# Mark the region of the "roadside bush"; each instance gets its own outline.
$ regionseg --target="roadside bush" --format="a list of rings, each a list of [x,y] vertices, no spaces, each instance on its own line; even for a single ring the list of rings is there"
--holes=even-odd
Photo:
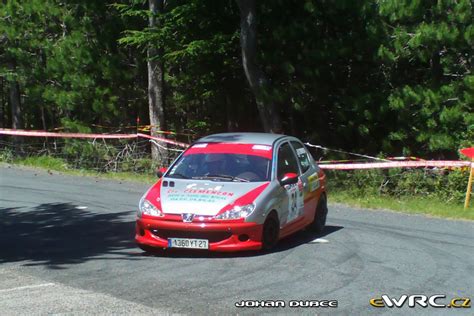
[[[151,159],[142,158],[140,159],[136,159],[124,161],[121,165],[121,171],[127,172],[142,173],[153,173],[156,166],[154,164]]]
[[[12,150],[8,148],[1,148],[0,151],[0,161],[3,162],[8,163],[12,163],[14,159],[14,154]]]
[[[344,191],[354,196],[369,195],[386,195],[394,197],[411,196],[436,197],[448,201],[459,203],[463,202],[468,176],[468,171],[457,169],[453,170],[439,169],[389,169],[387,170],[369,170],[339,171],[329,170],[326,172],[328,177],[328,189],[335,191]]]

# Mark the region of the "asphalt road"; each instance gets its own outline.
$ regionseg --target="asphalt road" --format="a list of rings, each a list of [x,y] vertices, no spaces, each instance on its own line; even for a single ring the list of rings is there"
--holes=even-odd
[[[370,306],[369,300],[385,294],[397,299],[403,294],[446,294],[446,300],[457,297],[474,298],[474,222],[446,220],[381,211],[361,210],[330,204],[327,232],[319,237],[304,231],[282,241],[273,253],[213,254],[198,252],[160,252],[154,255],[147,255],[133,245],[135,207],[148,185],[83,177],[75,177],[31,169],[21,169],[4,165],[0,169],[0,311],[1,315],[66,314],[258,314],[266,313],[295,314],[375,315],[384,313],[402,315],[428,315],[473,314],[472,309],[420,307],[378,308]],[[286,308],[254,308],[238,309],[234,304],[245,299],[286,301]],[[324,300],[338,300],[338,308],[288,308],[289,300]]]

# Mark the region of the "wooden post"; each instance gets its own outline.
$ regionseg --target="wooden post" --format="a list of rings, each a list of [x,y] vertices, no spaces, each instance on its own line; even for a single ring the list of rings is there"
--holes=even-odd
[[[465,203],[464,205],[464,209],[468,209],[469,207],[471,192],[472,188],[472,184],[474,175],[474,158],[471,162],[469,179],[468,182],[466,193]]]
[[[472,184],[474,175],[474,147],[470,147],[472,148],[465,148],[460,150],[460,153],[465,156],[470,158],[471,160],[469,177],[468,184],[466,192],[466,196],[465,200],[464,209],[467,209],[469,206],[471,192],[472,188]]]

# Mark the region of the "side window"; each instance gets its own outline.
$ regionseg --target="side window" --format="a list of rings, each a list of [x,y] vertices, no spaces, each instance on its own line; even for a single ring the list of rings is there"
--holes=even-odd
[[[278,151],[278,158],[277,175],[278,179],[283,178],[284,174],[289,173],[294,173],[299,174],[299,171],[296,158],[289,144],[290,143],[285,143],[281,145]]]
[[[303,173],[307,171],[310,167],[310,161],[306,151],[304,147],[301,143],[293,141],[291,143],[295,150],[297,155],[297,157],[301,166],[302,170]]]

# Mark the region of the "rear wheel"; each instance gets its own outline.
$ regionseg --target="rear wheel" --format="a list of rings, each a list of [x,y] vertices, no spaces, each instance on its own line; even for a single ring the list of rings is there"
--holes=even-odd
[[[263,226],[262,237],[262,249],[265,250],[269,250],[271,249],[277,244],[279,236],[279,221],[277,216],[275,213],[271,213],[267,218]]]
[[[327,214],[328,212],[326,195],[323,192],[318,202],[313,222],[310,224],[309,229],[317,233],[321,233],[323,232],[325,227]]]

